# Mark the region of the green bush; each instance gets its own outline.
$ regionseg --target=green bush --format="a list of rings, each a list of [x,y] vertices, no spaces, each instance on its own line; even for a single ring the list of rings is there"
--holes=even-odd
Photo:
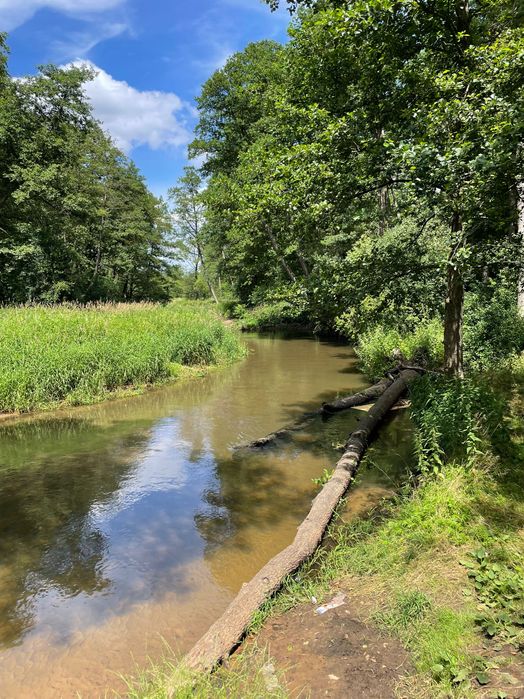
[[[183,301],[178,301],[165,306],[151,304],[105,305],[85,307],[64,306],[0,308],[0,412],[27,411],[49,407],[64,401],[74,404],[89,403],[99,399],[109,392],[125,387],[140,386],[167,379],[177,374],[179,366],[210,365],[230,361],[240,356],[243,350],[238,337],[208,304]]]
[[[427,322],[422,322],[411,332],[404,332],[394,329],[388,329],[379,325],[365,332],[360,336],[356,351],[360,359],[362,370],[372,379],[378,378],[394,365],[395,361],[392,357],[394,350],[399,350],[407,361],[426,367],[435,367],[442,363],[443,357],[443,336],[442,323],[438,318]]]
[[[470,293],[466,295],[464,321],[464,354],[466,364],[473,369],[480,370],[497,366],[506,359],[516,355],[524,349],[524,318],[520,316],[518,311],[515,292],[503,287],[498,287],[493,292],[489,289],[482,293]]]
[[[484,453],[488,453],[497,442],[501,442],[502,434],[505,430],[503,419],[505,404],[500,392],[495,391],[486,379],[476,376],[462,380],[437,376],[426,375],[413,384],[410,389],[412,405],[411,415],[416,428],[416,449],[420,470],[438,471],[446,461],[456,460],[467,465],[477,461]]]
[[[304,313],[300,307],[287,301],[280,301],[272,303],[267,303],[256,307],[247,311],[240,319],[240,325],[242,330],[249,331],[268,329],[288,324],[297,323],[303,323],[305,319]]]

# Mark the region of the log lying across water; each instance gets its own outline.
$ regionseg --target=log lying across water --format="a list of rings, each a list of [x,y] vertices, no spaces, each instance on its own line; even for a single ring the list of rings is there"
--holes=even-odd
[[[277,440],[289,437],[295,432],[305,429],[312,420],[320,415],[328,416],[335,413],[374,401],[377,398],[392,384],[393,378],[389,377],[383,379],[376,384],[359,392],[328,403],[323,403],[320,409],[312,412],[306,413],[296,422],[246,444],[241,444],[234,447],[236,450],[241,449],[259,449],[274,444]]]
[[[272,444],[279,439],[289,437],[292,433],[300,431],[306,428],[309,423],[322,412],[318,409],[317,411],[306,413],[301,417],[299,421],[245,444],[236,445],[234,450],[243,449],[256,449],[263,448]]]
[[[400,370],[394,381],[387,387],[366,415],[362,417],[356,430],[351,433],[342,456],[338,462],[331,477],[313,501],[309,514],[298,528],[294,541],[286,548],[269,561],[249,582],[244,584],[240,591],[224,613],[210,628],[185,657],[187,667],[203,671],[210,671],[226,657],[242,638],[255,611],[281,586],[283,579],[314,553],[319,544],[336,507],[355,476],[372,434],[385,416],[403,394],[408,386],[419,374],[415,369]]]
[[[331,402],[322,404],[321,412],[325,414],[331,414],[371,402],[381,396],[389,386],[393,383],[393,379],[388,377],[383,379],[376,384],[359,392]]]

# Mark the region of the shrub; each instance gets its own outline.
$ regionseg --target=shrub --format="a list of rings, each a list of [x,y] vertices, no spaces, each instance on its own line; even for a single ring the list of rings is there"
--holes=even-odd
[[[251,331],[274,328],[284,324],[300,323],[305,321],[304,313],[300,307],[287,301],[279,301],[277,302],[264,304],[251,309],[244,314],[240,320],[241,330]]]
[[[482,455],[490,452],[495,443],[500,442],[502,434],[505,430],[503,419],[505,405],[501,394],[493,390],[488,381],[479,377],[467,378],[463,380],[426,375],[413,384],[410,389],[410,395],[412,402],[412,418],[417,428],[416,435],[416,449],[420,470],[439,471],[445,461],[453,460],[462,461],[467,465],[479,460]]]
[[[392,356],[394,350],[400,350],[403,356],[407,361],[426,367],[433,367],[439,365],[443,359],[443,336],[442,323],[438,318],[427,322],[422,322],[411,332],[404,333],[395,329],[388,329],[379,325],[361,335],[356,350],[361,362],[362,369],[372,379],[382,376],[394,363]]]
[[[516,355],[524,349],[524,318],[519,315],[515,293],[504,287],[498,287],[492,293],[490,289],[483,293],[470,293],[466,295],[464,322],[464,351],[466,364],[477,371],[496,366],[506,359]]]

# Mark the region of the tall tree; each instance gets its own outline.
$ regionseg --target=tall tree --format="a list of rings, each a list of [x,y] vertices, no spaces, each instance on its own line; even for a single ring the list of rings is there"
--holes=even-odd
[[[170,294],[168,234],[169,221],[164,205],[151,195],[134,165],[117,149],[93,117],[82,86],[93,74],[88,70],[76,67],[65,69],[45,65],[37,75],[14,81],[8,78],[3,59],[0,64],[0,202],[2,209],[0,245],[1,302],[9,302],[113,299],[168,299]]]
[[[184,174],[179,180],[178,186],[170,188],[168,195],[172,205],[173,224],[175,236],[181,247],[193,261],[195,279],[197,279],[200,269],[214,301],[218,304],[219,300],[215,290],[205,255],[206,240],[205,233],[206,218],[202,194],[203,182],[196,168],[189,166],[184,168]]]

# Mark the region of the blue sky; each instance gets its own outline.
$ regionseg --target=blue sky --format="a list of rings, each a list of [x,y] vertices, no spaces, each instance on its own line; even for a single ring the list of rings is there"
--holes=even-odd
[[[259,0],[0,0],[0,31],[8,31],[8,41],[11,51],[9,66],[11,75],[18,76],[34,73],[38,65],[49,62],[63,65],[78,61],[90,62],[99,74],[86,88],[96,115],[120,147],[137,163],[154,194],[161,195],[175,182],[186,162],[186,147],[196,120],[194,101],[201,85],[212,72],[223,65],[227,57],[250,42],[266,38],[285,42],[288,16],[283,10],[273,13]]]

